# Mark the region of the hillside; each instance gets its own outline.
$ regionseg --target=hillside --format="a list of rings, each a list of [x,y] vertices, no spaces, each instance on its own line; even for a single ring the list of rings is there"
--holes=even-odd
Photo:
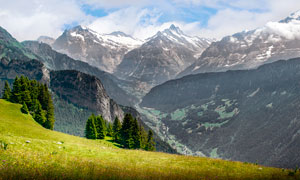
[[[13,104],[0,99],[0,144],[8,143],[6,151],[1,144],[0,153],[0,179],[100,179],[195,179],[280,179],[294,179],[300,176],[299,171],[295,174],[293,170],[288,170],[264,167],[252,164],[212,159],[174,155],[160,153],[128,150],[120,149],[115,145],[106,140],[95,141],[69,135],[53,131],[47,130],[38,125],[29,115],[25,115],[20,112],[21,105]]]
[[[172,145],[177,147],[179,142],[191,150],[186,153],[197,154],[203,154],[209,157],[218,157],[224,159],[228,159],[262,164],[269,166],[292,168],[299,166],[300,160],[299,144],[300,140],[300,118],[299,114],[300,100],[300,86],[299,82],[300,76],[300,58],[295,59],[278,61],[270,64],[266,64],[254,70],[241,70],[213,73],[207,73],[187,76],[180,79],[169,81],[152,89],[144,98],[141,105],[148,115],[152,115],[150,119],[155,124],[152,129],[159,130],[162,138],[169,141],[176,140]],[[151,125],[151,121],[147,124]]]

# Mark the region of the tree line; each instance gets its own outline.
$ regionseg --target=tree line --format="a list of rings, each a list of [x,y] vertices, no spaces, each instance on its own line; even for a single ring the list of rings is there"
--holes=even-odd
[[[143,149],[149,151],[155,151],[155,143],[153,137],[153,132],[149,129],[148,133],[144,130],[143,126],[138,123],[137,119],[133,118],[132,114],[126,114],[123,120],[123,123],[121,123],[117,116],[112,124],[103,119],[102,115],[96,116],[93,113],[88,119],[86,123],[85,134],[86,138],[91,139],[103,139],[107,136],[113,137],[113,141],[121,145],[127,149]]]
[[[8,81],[5,81],[5,84],[2,98],[10,102],[22,104],[21,111],[26,114],[30,113],[36,122],[40,124],[45,128],[53,130],[55,121],[54,116],[54,108],[50,92],[46,84],[43,84],[35,80],[30,80],[26,77],[22,76],[19,79],[18,75],[14,80],[13,84],[13,88],[11,89]]]

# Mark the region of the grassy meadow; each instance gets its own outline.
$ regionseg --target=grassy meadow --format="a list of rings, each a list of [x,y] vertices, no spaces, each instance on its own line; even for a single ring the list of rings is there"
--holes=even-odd
[[[13,179],[166,179],[170,180],[175,179],[277,179],[300,179],[300,175],[299,171],[266,167],[247,163],[227,161],[223,160],[170,154],[137,150],[126,150],[119,148],[117,144],[112,143],[110,139],[102,140],[90,140],[61,133],[45,129],[35,122],[30,115],[22,114],[20,110],[21,105],[14,104],[0,99],[0,180]]]

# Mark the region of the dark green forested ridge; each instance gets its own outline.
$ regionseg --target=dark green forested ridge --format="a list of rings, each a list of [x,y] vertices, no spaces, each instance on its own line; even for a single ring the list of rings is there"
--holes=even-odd
[[[137,119],[130,114],[126,114],[124,118],[122,124],[119,120],[117,116],[112,124],[104,120],[102,116],[95,116],[93,113],[88,119],[86,123],[85,134],[86,138],[91,139],[104,139],[106,135],[113,137],[113,141],[120,144],[127,149],[143,149],[149,151],[155,151],[155,143],[153,137],[153,133],[150,129],[147,135],[143,127],[138,123]]]
[[[2,98],[11,102],[16,103],[22,104],[21,111],[26,114],[30,113],[35,120],[45,128],[53,130],[55,121],[54,116],[54,108],[50,92],[46,84],[43,84],[35,80],[30,80],[26,77],[22,76],[20,78],[17,76],[14,81],[12,91],[7,81],[5,81],[5,85]]]

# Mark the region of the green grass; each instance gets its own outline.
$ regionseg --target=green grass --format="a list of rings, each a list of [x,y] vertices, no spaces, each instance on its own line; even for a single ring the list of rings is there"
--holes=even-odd
[[[105,179],[205,179],[294,179],[299,178],[299,171],[292,176],[290,170],[285,170],[260,166],[252,164],[213,159],[169,154],[136,150],[126,150],[118,148],[115,144],[111,143],[110,139],[95,141],[69,135],[44,129],[34,121],[30,115],[25,115],[20,112],[21,105],[13,104],[0,99],[0,141],[8,144],[6,151],[0,145],[0,179]]]

